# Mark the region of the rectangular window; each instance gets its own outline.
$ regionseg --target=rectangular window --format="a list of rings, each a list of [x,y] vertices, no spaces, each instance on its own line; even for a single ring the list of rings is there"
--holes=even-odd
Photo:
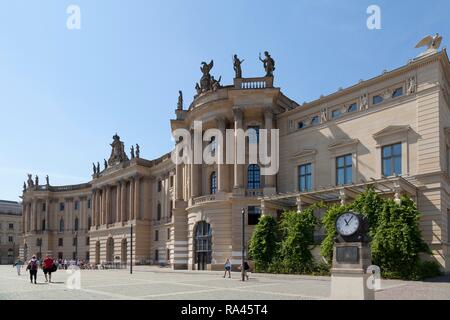
[[[159,260],[159,251],[157,250],[155,250],[155,261],[158,262]]]
[[[247,131],[249,135],[249,142],[250,144],[254,144],[259,143],[259,126],[248,126]]]
[[[75,201],[74,205],[74,209],[77,210],[79,210],[79,201]]]
[[[73,239],[73,246],[77,246],[77,244],[78,240],[77,242],[78,238],[76,237],[74,238]]]
[[[171,233],[171,229],[169,227],[167,230],[167,240],[170,240]]]
[[[383,102],[383,97],[379,95],[373,97],[373,101],[372,101],[374,105],[379,104]]]
[[[46,203],[42,203],[42,211],[45,212],[46,210]]]
[[[63,238],[58,238],[58,246],[62,247],[63,245]]]
[[[338,118],[341,116],[341,111],[338,109],[334,110],[332,112],[332,117],[333,119]]]
[[[155,238],[154,236],[155,241],[159,241],[159,231],[157,230],[155,230]]]
[[[72,259],[75,260],[77,259],[77,253],[75,252],[73,252]]]
[[[298,187],[300,192],[309,191],[312,189],[312,167],[311,163],[307,163],[309,164],[300,165],[298,168],[298,183],[299,183]]]
[[[14,228],[14,224],[13,223],[9,223],[9,230],[13,230]]]
[[[167,260],[170,260],[170,249],[167,249]]]
[[[354,103],[350,105],[347,107],[347,112],[353,112],[357,111],[357,103]]]
[[[91,207],[91,199],[88,199],[87,204],[88,209],[92,208]]]
[[[86,237],[86,246],[89,246],[90,244],[90,237]]]
[[[158,182],[157,191],[160,192],[162,191],[162,182],[160,179]]]
[[[63,202],[62,201],[59,205],[59,207],[60,211],[64,211],[65,207],[65,203]]]
[[[174,181],[174,176],[172,175],[171,174],[169,182],[171,189],[173,187]]]
[[[392,96],[394,98],[399,97],[403,95],[403,87],[398,87],[400,88],[397,88],[393,91]]]
[[[261,212],[260,207],[253,206],[249,206],[248,209],[248,225],[256,225],[258,222],[261,215]]]
[[[387,177],[401,175],[402,171],[402,160],[401,143],[385,146],[382,149],[382,168],[383,176]]]
[[[89,251],[87,251],[85,257],[86,255],[86,261],[89,261],[90,257],[90,255]]]
[[[348,154],[348,155],[341,156],[336,158],[336,185],[342,185],[351,184],[352,182],[352,154]]]
[[[14,241],[14,240],[13,236],[8,236],[8,242],[13,243]]]
[[[58,252],[58,259],[63,259],[63,253],[62,252]]]

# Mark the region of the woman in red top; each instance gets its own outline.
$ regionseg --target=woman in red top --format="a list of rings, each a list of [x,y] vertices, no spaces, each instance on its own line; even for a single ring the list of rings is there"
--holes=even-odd
[[[46,281],[51,283],[51,274],[53,270],[53,268],[54,262],[52,258],[47,255],[43,261],[43,269]],[[49,276],[48,280],[47,278],[47,273]]]

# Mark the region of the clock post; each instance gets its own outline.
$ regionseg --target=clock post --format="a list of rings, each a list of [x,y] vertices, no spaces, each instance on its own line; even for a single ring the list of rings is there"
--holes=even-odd
[[[333,255],[333,262],[331,272],[331,299],[338,300],[374,300],[374,291],[367,286],[367,280],[370,275],[366,273],[367,268],[371,265],[371,256],[369,244],[369,240],[367,235],[368,229],[368,223],[360,214],[353,212],[346,212],[338,217],[336,221],[336,228],[338,235],[334,240]]]

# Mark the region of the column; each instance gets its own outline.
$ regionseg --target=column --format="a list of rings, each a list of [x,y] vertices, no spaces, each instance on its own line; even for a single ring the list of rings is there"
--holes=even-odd
[[[128,214],[129,220],[133,220],[135,219],[134,210],[134,179],[132,176],[129,181],[130,185],[129,192],[129,209]]]
[[[41,204],[38,200],[36,203],[36,229],[37,231],[41,231],[42,211],[42,202]]]
[[[31,231],[36,231],[36,222],[37,218],[36,215],[37,207],[36,209],[37,204],[36,200],[33,200],[32,207],[32,212],[31,217],[32,215],[31,226]]]
[[[112,202],[111,195],[111,190],[110,186],[107,186],[105,191],[106,195],[105,200],[105,224],[107,225],[111,223],[111,213],[112,215],[111,208],[111,200]]]
[[[348,199],[347,195],[344,189],[342,189],[339,191],[339,195],[341,206],[343,206],[347,203],[347,199]]]
[[[141,177],[138,175],[136,175],[134,181],[135,185],[134,190],[134,218],[137,220],[141,218],[140,213],[140,181]]]
[[[122,183],[123,182],[119,181],[116,186],[116,209],[114,221],[116,223],[121,221],[121,187]]]
[[[297,212],[300,213],[301,213],[302,209],[302,201],[300,196],[299,195],[296,199],[297,207]]]
[[[243,127],[243,114],[242,110],[235,108],[234,110],[233,108],[234,120],[235,136],[234,157],[235,155],[234,164],[234,189],[244,188],[244,164],[238,164],[238,151],[237,153],[238,137],[237,130],[241,129],[242,131]]]
[[[96,191],[97,190],[93,189],[92,196],[91,196],[92,214],[92,226],[96,226],[96,210],[97,206],[96,201]]]
[[[194,154],[190,162],[192,162],[190,166],[191,178],[190,182],[191,192],[191,197],[193,198],[197,197],[201,195],[201,179],[200,175],[201,171],[201,164],[195,164],[195,157]],[[195,154],[194,145],[194,132],[192,129],[191,134],[192,139],[191,142],[191,149]]]
[[[121,211],[120,209],[121,214],[120,218],[120,222],[126,222],[126,185],[127,185],[126,181],[121,181],[120,187],[121,205]]]
[[[266,110],[264,114],[265,124],[265,128],[267,131],[267,147],[268,155],[269,155],[273,158],[272,152],[271,149],[271,131],[273,128],[273,114],[272,110]],[[275,193],[276,177],[275,175],[267,175],[263,177],[265,182],[264,187],[265,189],[269,189],[265,193]]]
[[[24,202],[22,202],[22,227],[23,233],[26,233],[25,223],[26,209],[27,204]]]
[[[222,136],[222,141],[221,145],[217,145],[218,158],[219,160],[217,166],[218,170],[218,183],[217,187],[219,192],[225,192],[227,188],[228,171],[228,167],[226,163],[225,151],[226,141],[226,128],[225,119],[220,118],[217,124]]]
[[[106,187],[104,187],[102,188],[101,203],[101,225],[105,225],[107,223],[106,220]]]
[[[50,230],[50,202],[47,198],[45,204],[46,202],[45,209],[46,207],[45,216],[45,230]]]
[[[176,165],[176,172],[175,191],[175,199],[180,201],[183,200],[183,164],[180,164]]]

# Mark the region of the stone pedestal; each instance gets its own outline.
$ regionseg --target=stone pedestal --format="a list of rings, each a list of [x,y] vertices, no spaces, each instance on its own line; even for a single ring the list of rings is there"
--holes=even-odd
[[[333,253],[333,267],[331,271],[331,294],[330,299],[337,300],[374,300],[374,290],[368,288],[367,281],[371,274],[366,274],[366,270],[371,264],[371,257],[369,245],[366,243],[354,242],[356,243],[335,243]]]

